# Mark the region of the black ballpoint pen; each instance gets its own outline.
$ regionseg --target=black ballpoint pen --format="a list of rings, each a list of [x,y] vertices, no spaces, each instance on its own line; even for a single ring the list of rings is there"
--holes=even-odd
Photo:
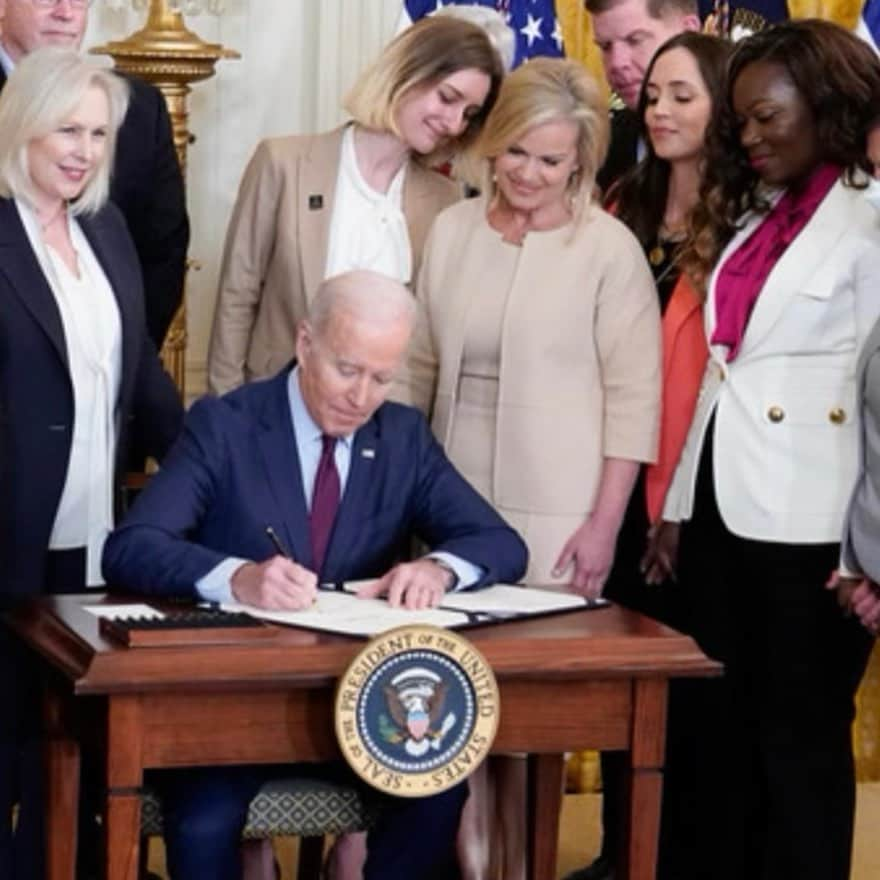
[[[277,553],[288,560],[294,561],[292,555],[285,549],[284,545],[271,525],[265,526],[265,532],[272,543]],[[325,589],[327,588],[319,584],[316,589]],[[314,597],[313,604],[317,604],[317,596]]]
[[[292,559],[291,555],[286,550],[283,544],[275,531],[271,525],[267,525],[265,528],[265,533],[269,538],[278,554],[287,559]]]

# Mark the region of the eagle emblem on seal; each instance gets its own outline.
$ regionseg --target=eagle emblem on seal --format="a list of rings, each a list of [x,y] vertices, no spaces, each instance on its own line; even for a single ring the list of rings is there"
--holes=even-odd
[[[379,718],[379,732],[388,743],[401,744],[409,756],[421,757],[430,750],[439,750],[446,736],[456,721],[455,712],[449,712],[444,715],[444,707],[448,686],[439,674],[423,667],[413,667],[397,674],[383,689],[389,715],[381,714]]]

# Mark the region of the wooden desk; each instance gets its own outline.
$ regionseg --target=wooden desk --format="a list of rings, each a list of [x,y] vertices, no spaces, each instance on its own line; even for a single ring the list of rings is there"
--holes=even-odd
[[[9,619],[13,629],[48,661],[53,670],[47,694],[48,744],[48,880],[74,880],[81,735],[98,727],[106,749],[107,797],[107,880],[136,880],[139,860],[140,790],[146,768],[339,759],[332,729],[334,682],[363,643],[357,639],[284,628],[276,636],[242,645],[125,649],[99,637],[97,617],[81,609],[80,601],[100,601],[67,596],[40,600],[19,610]],[[529,753],[529,876],[535,880],[551,880],[555,875],[563,753],[587,747],[630,752],[627,842],[618,878],[645,880],[654,877],[659,826],[668,678],[717,674],[720,668],[701,653],[692,640],[639,615],[615,607],[470,630],[468,634],[493,667],[500,687],[502,714],[494,751]]]

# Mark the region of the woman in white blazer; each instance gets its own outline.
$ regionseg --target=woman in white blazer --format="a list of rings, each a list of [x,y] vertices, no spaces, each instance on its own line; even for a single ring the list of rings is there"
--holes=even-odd
[[[880,311],[880,218],[871,203],[865,137],[880,104],[880,64],[867,47],[838,27],[818,20],[781,23],[740,43],[730,62],[727,103],[717,124],[715,151],[691,260],[706,267],[722,251],[709,283],[704,319],[710,356],[693,422],[665,507],[664,519],[681,522],[679,572],[691,630],[704,649],[727,666],[724,679],[683,690],[672,703],[670,743],[692,736],[690,745],[669,754],[662,876],[839,880],[848,879],[855,792],[850,737],[854,694],[871,646],[867,635],[825,585],[837,563],[843,515],[857,469],[856,365],[860,349]]]

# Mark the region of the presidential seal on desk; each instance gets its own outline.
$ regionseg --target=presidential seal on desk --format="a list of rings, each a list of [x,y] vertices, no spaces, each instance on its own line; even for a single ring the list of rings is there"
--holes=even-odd
[[[448,630],[422,624],[393,629],[372,639],[348,666],[337,686],[335,702],[335,727],[339,745],[350,766],[364,781],[383,792],[401,797],[418,797],[442,792],[467,778],[487,756],[496,733],[499,716],[499,693],[494,674],[482,654],[464,637]]]

